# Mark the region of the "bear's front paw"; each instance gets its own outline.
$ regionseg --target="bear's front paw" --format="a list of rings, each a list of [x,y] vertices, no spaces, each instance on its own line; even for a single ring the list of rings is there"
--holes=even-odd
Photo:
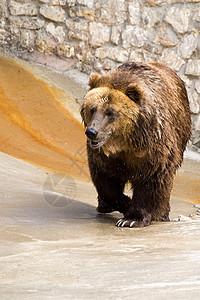
[[[135,210],[129,210],[124,217],[125,218],[120,219],[116,224],[116,226],[121,227],[131,227],[129,228],[136,227],[144,227],[150,225],[152,218],[152,217],[151,213],[148,213],[145,209],[141,209],[137,210],[133,209]]]
[[[144,218],[138,219],[133,219],[127,218],[125,217],[117,221],[116,226],[121,227],[131,227],[129,228],[138,227],[144,227],[150,225],[151,221],[151,217],[149,214],[148,217],[146,215]]]

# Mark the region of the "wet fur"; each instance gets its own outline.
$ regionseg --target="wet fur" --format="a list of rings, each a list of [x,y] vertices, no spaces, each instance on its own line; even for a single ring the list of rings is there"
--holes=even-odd
[[[106,141],[100,149],[92,149],[88,139],[87,143],[88,161],[92,180],[98,192],[98,211],[104,213],[116,210],[124,214],[124,218],[118,221],[117,226],[141,227],[149,225],[152,220],[169,221],[170,204],[169,204],[174,175],[183,160],[183,153],[191,133],[191,123],[189,106],[186,89],[181,79],[170,69],[164,65],[157,63],[142,64],[138,63],[126,63],[106,75],[91,74],[89,84],[91,89],[86,95],[81,111],[82,118],[86,128],[93,122],[89,112],[91,105],[97,105],[99,115],[102,116],[107,107],[113,106],[118,113],[116,120],[110,123],[103,118],[99,125],[99,135],[106,137]],[[127,182],[131,183],[133,191],[132,199],[122,193]]]

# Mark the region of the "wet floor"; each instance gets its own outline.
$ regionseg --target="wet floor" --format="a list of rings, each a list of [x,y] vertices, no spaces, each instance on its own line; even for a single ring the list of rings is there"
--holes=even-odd
[[[0,83],[1,89],[0,114],[0,151],[0,213],[1,217],[0,274],[0,299],[147,299],[199,299],[200,289],[200,221],[193,203],[200,203],[200,161],[186,159],[176,178],[172,195],[171,219],[181,219],[181,222],[160,223],[155,222],[149,227],[140,229],[120,228],[113,226],[120,216],[117,212],[106,216],[96,214],[96,192],[88,177],[84,144],[84,134],[82,126],[73,116],[73,109],[67,112],[66,107],[71,107],[69,96],[63,91],[53,88],[31,74],[30,70],[35,66],[29,65],[26,71],[22,65],[6,59],[0,59]],[[62,100],[58,99],[62,93]],[[58,124],[60,119],[62,126]]]

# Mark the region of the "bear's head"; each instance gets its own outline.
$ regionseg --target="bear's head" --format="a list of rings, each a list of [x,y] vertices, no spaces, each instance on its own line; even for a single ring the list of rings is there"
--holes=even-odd
[[[127,133],[132,133],[134,130],[134,126],[136,126],[143,95],[143,89],[137,82],[137,80],[130,79],[130,74],[127,79],[124,72],[114,71],[116,72],[109,73],[105,75],[100,75],[96,73],[92,73],[90,76],[89,83],[90,89],[85,96],[81,111],[81,115],[86,129],[86,133],[90,147],[94,149],[102,147],[102,150],[107,154],[113,154],[119,151],[126,151],[128,146],[127,143],[131,142]]]

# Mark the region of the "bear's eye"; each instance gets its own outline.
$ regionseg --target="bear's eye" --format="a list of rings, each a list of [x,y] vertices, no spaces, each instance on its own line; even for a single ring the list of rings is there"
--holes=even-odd
[[[97,106],[91,106],[90,110],[90,114],[91,116],[95,113],[97,108],[95,107]]]
[[[112,108],[107,108],[106,111],[106,116],[110,118],[112,118],[116,115],[116,111]]]

